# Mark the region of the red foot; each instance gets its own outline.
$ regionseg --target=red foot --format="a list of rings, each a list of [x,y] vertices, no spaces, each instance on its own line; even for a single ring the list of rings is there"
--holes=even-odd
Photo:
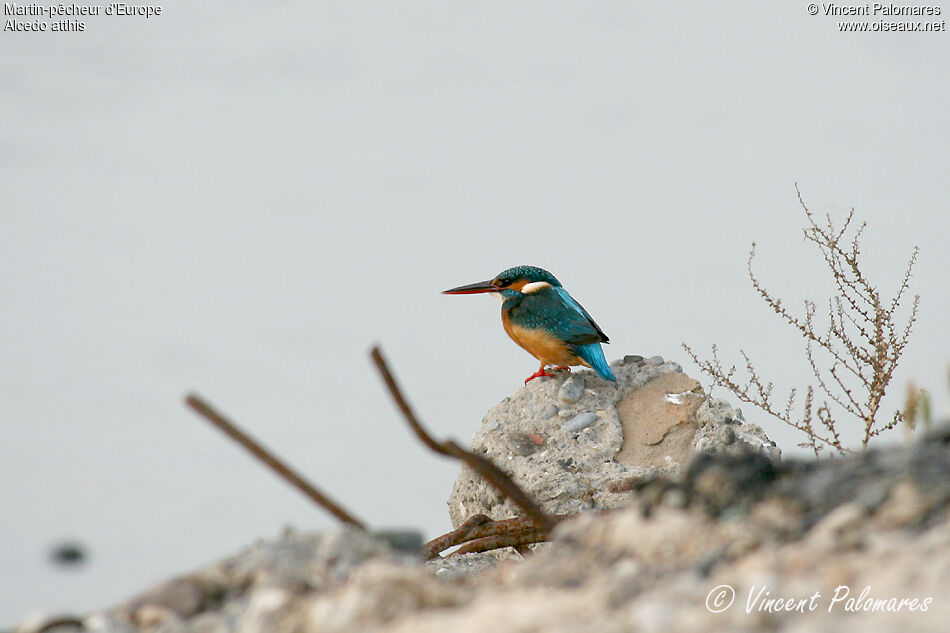
[[[547,372],[543,366],[539,370],[525,379],[524,383],[525,385],[532,380],[536,378],[543,377],[553,377],[554,374]]]

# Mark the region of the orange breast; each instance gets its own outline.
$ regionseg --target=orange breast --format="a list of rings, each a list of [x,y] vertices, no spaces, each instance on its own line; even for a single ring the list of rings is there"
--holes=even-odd
[[[503,317],[503,325],[510,338],[544,364],[565,366],[578,365],[587,365],[587,363],[570,351],[567,344],[545,331],[538,329],[527,329],[511,323],[508,319]]]

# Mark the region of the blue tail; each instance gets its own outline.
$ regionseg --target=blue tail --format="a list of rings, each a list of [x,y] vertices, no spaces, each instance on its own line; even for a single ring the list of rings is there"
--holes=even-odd
[[[605,358],[601,345],[597,343],[581,345],[574,346],[575,353],[587,362],[603,379],[616,382],[616,378],[609,366]]]

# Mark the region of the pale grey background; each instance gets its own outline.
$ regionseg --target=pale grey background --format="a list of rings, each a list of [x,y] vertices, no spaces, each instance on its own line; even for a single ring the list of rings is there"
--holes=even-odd
[[[495,301],[439,295],[444,288],[490,277],[508,266],[530,262],[552,270],[610,334],[609,359],[633,353],[673,358],[698,375],[679,347],[685,341],[704,351],[716,341],[729,359],[744,347],[784,388],[807,376],[798,343],[751,291],[743,269],[751,240],[760,242],[760,276],[791,303],[829,290],[817,255],[803,242],[794,182],[816,211],[842,215],[851,205],[868,221],[868,271],[887,288],[893,288],[914,243],[922,249],[913,289],[923,296],[917,331],[894,387],[897,405],[910,378],[935,392],[937,409],[947,409],[948,141],[950,46],[949,34],[839,34],[833,18],[808,16],[805,2],[663,3],[518,2],[166,3],[159,18],[89,18],[83,34],[0,34],[1,183],[0,396],[4,440],[0,444],[0,624],[10,624],[29,612],[95,609],[291,525],[320,530],[333,522],[182,407],[183,394],[197,389],[374,526],[420,526],[429,537],[449,528],[444,504],[458,468],[423,451],[397,417],[366,357],[371,343],[381,341],[420,414],[438,434],[468,440],[486,409],[519,387],[536,362],[504,337]],[[47,548],[67,536],[89,545],[92,563],[70,573],[47,564]],[[801,439],[746,409],[789,453]]]

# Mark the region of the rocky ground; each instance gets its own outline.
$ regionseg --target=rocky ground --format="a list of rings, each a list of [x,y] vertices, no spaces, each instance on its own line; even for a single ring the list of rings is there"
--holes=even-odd
[[[614,365],[616,386],[586,371],[533,382],[488,412],[471,445],[510,472],[551,513],[578,515],[559,524],[550,540],[524,559],[516,554],[468,554],[422,563],[413,540],[346,529],[317,534],[288,533],[258,543],[217,564],[171,580],[102,613],[21,624],[16,633],[43,631],[164,632],[464,632],[779,631],[946,631],[950,620],[950,426],[939,429],[917,444],[820,461],[784,461],[763,432],[726,403],[708,399],[675,363],[629,356]],[[499,519],[517,514],[511,507],[464,469],[448,503],[455,524],[478,511]]]
[[[678,364],[656,357],[628,356],[612,365],[618,382],[605,381],[591,372],[563,373],[550,380],[536,380],[489,410],[471,442],[471,450],[484,454],[512,475],[524,489],[550,513],[567,514],[627,506],[630,496],[616,492],[617,485],[629,479],[660,474],[673,478],[679,476],[688,460],[698,451],[762,454],[778,462],[782,453],[758,426],[745,422],[741,412],[724,401],[706,398],[698,382],[686,375]],[[449,500],[449,513],[455,527],[477,512],[496,519],[517,515],[516,506],[501,497],[474,472],[463,468]]]

